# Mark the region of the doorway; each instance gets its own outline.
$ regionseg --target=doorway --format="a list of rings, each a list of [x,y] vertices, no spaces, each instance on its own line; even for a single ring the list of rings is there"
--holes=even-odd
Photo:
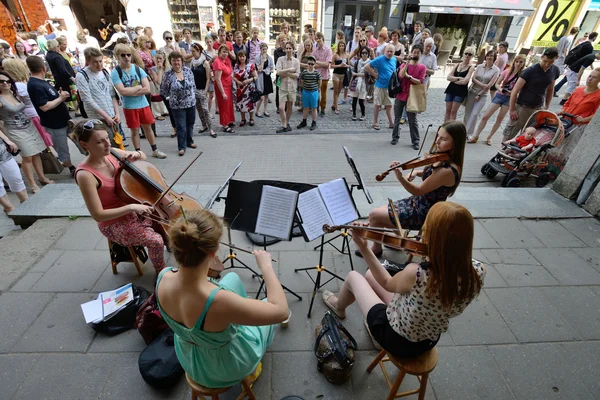
[[[355,26],[359,26],[364,30],[365,26],[372,25],[377,33],[378,30],[377,23],[379,19],[380,9],[379,5],[376,3],[336,3],[334,9],[334,19],[331,42],[335,43],[336,39],[335,35],[337,30],[342,30],[344,33],[346,42],[352,40]]]

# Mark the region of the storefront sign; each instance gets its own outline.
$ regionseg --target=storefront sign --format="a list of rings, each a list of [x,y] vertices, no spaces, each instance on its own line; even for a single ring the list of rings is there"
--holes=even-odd
[[[483,8],[461,7],[450,7],[428,6],[420,6],[420,12],[423,13],[452,14],[486,15],[501,16],[530,16],[533,12],[526,10],[512,10],[492,8]]]
[[[252,8],[252,27],[256,27],[259,31],[258,37],[263,41],[265,37],[265,33],[266,21],[265,23],[266,10],[263,8]]]
[[[533,40],[532,46],[549,47],[555,46],[560,38],[568,33],[569,27],[574,18],[576,13],[579,8],[580,4],[579,0],[550,0],[543,11],[541,21]]]
[[[200,29],[203,37],[205,36],[207,32],[206,28],[206,24],[210,22],[214,23],[213,18],[213,8],[210,6],[199,6],[198,9],[198,16],[200,25]]]

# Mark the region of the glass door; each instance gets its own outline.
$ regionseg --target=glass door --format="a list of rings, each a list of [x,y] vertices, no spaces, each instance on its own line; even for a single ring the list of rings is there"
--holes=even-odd
[[[361,4],[359,7],[358,18],[358,25],[364,30],[367,26],[372,25],[375,29],[375,35],[378,31],[377,23],[378,15],[377,9],[378,11],[378,5],[371,5]]]

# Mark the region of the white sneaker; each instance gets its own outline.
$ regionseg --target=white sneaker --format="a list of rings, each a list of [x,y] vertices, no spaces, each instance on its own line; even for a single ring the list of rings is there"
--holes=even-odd
[[[167,155],[159,150],[157,149],[152,152],[152,157],[159,158],[159,159],[163,159],[167,158]]]

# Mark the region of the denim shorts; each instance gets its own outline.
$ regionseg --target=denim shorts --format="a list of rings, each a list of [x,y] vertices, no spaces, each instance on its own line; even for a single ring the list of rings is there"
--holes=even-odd
[[[467,96],[459,96],[448,93],[447,93],[445,98],[445,102],[450,102],[463,103],[466,97]]]
[[[501,106],[509,106],[510,100],[510,96],[505,96],[500,93],[496,93],[496,94],[492,100],[493,105],[494,104],[497,104]]]

